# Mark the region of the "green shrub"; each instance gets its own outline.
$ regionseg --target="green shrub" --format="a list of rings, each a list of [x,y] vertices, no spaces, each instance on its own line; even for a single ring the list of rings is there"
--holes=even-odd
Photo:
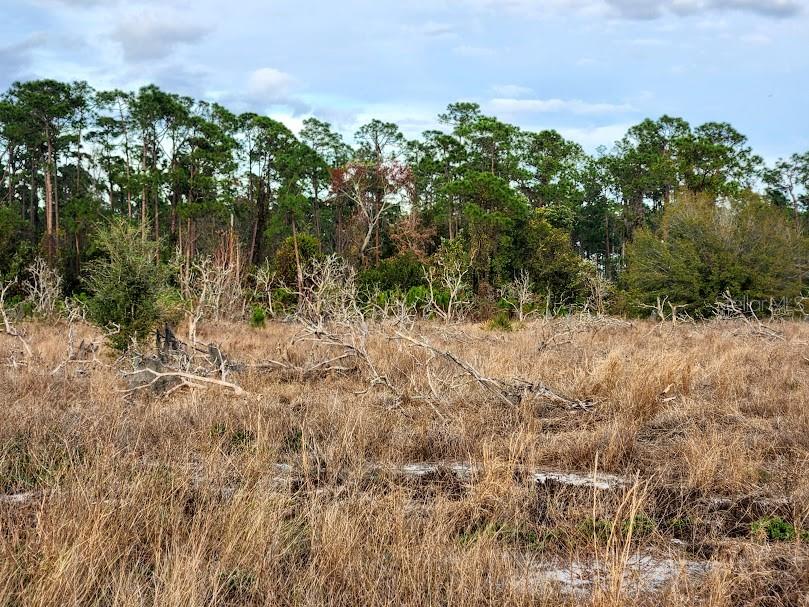
[[[406,292],[405,299],[407,305],[416,307],[416,309],[423,309],[429,298],[429,292],[427,287],[422,285],[412,287]]]
[[[612,535],[612,523],[604,519],[595,519],[589,517],[577,525],[578,532],[587,539],[594,539],[598,543],[606,543]]]
[[[266,318],[266,314],[264,308],[258,305],[254,305],[252,308],[249,322],[252,327],[257,328],[261,328],[265,326]]]
[[[293,290],[287,287],[280,287],[272,290],[273,306],[276,311],[285,312],[294,307],[297,303],[297,295]]]
[[[210,434],[212,438],[222,441],[223,450],[227,453],[235,453],[249,448],[255,444],[256,436],[253,431],[241,427],[231,428],[229,424],[222,422],[217,422],[211,427]]]
[[[540,536],[534,529],[495,522],[484,523],[479,523],[471,526],[461,532],[458,538],[460,543],[466,547],[485,538],[489,538],[506,545],[510,545],[530,550],[542,550],[546,544],[557,538],[553,532],[547,532]]]
[[[24,491],[55,482],[71,464],[80,463],[85,458],[79,446],[69,446],[66,442],[59,439],[55,428],[51,428],[47,432],[43,431],[39,437],[28,431],[20,431],[5,438],[0,444],[0,494]]]
[[[615,533],[623,537],[628,537],[631,529],[634,538],[649,536],[654,531],[656,526],[654,521],[646,515],[641,513],[630,519],[625,519],[621,521],[620,526],[616,525]],[[590,539],[595,538],[597,543],[605,543],[609,540],[613,533],[613,522],[606,519],[594,519],[589,517],[582,522],[577,527],[578,532],[585,537]]]
[[[654,532],[656,526],[654,521],[646,515],[641,513],[642,514],[635,515],[633,519],[625,520],[622,526],[622,531],[625,536],[628,535],[631,529],[633,537],[644,537],[649,535]]]
[[[509,311],[501,310],[494,315],[487,323],[487,327],[489,330],[502,331],[513,331],[513,326],[510,318]]]
[[[807,240],[798,234],[782,210],[768,205],[754,196],[732,202],[729,206],[707,197],[683,197],[666,207],[659,231],[639,230],[628,249],[627,266],[623,279],[630,298],[640,309],[666,297],[671,304],[697,314],[709,314],[713,304],[727,291],[736,299],[762,301],[797,297],[801,293],[804,260],[807,253]]]
[[[234,569],[229,571],[223,571],[219,573],[219,585],[221,594],[224,600],[222,604],[247,604],[261,602],[261,595],[258,589],[258,579],[254,572],[248,570],[238,569]]]
[[[794,525],[790,524],[780,517],[764,517],[756,521],[751,524],[751,532],[754,536],[771,541],[792,541],[796,539],[797,535]]]
[[[12,278],[16,276],[33,261],[35,254],[28,235],[26,222],[22,220],[17,212],[10,207],[0,206],[0,278]]]
[[[524,231],[525,245],[525,254],[519,261],[519,265],[529,273],[536,293],[543,294],[551,293],[554,299],[575,302],[581,302],[587,295],[585,276],[587,271],[586,265],[571,244],[569,234],[563,230],[552,226],[547,220],[542,209],[537,209],[527,224]]]
[[[370,288],[374,287],[383,291],[394,291],[398,290],[405,292],[412,288],[424,285],[424,273],[422,263],[412,254],[404,254],[382,260],[375,267],[362,271],[358,277],[358,282],[361,287]]]
[[[295,242],[294,237],[290,236],[285,239],[279,246],[275,254],[275,264],[278,275],[284,284],[293,286],[297,285],[297,266],[295,252]],[[309,261],[316,258],[320,255],[320,241],[315,237],[305,233],[301,233],[297,235],[297,244],[299,260],[302,268],[306,267]]]
[[[113,325],[119,327],[119,331],[110,337],[111,346],[119,350],[125,350],[133,340],[141,340],[151,333],[157,324],[168,317],[167,302],[172,299],[168,292],[165,266],[160,262],[158,244],[151,240],[142,238],[138,228],[122,220],[117,220],[101,228],[96,235],[95,244],[103,255],[88,264],[87,270],[86,285],[91,295],[87,303],[91,320],[98,326],[106,329]]]
[[[303,431],[299,428],[290,428],[287,433],[282,444],[281,449],[281,453],[298,453],[302,448],[304,443],[303,436]]]

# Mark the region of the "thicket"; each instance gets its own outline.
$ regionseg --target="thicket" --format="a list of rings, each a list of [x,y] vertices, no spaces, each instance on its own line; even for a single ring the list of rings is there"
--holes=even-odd
[[[38,308],[25,284],[37,284],[43,262],[59,276],[59,298],[86,299],[97,323],[122,325],[118,346],[142,336],[167,313],[160,301],[173,291],[179,313],[193,324],[210,313],[214,318],[282,315],[295,312],[313,286],[315,267],[332,267],[325,260],[336,259],[350,271],[356,304],[382,311],[405,307],[442,319],[463,315],[487,320],[497,313],[521,320],[534,313],[558,314],[577,308],[602,313],[646,314],[649,307],[706,316],[719,296],[754,300],[799,298],[804,292],[809,154],[796,154],[767,168],[740,133],[724,122],[695,125],[669,115],[636,124],[611,149],[592,156],[554,130],[531,132],[485,115],[475,103],[452,103],[439,118],[442,127],[409,141],[395,124],[374,120],[359,128],[349,145],[328,123],[309,117],[297,135],[277,121],[251,113],[236,115],[221,105],[179,96],[149,85],[136,92],[95,91],[85,83],[44,80],[14,83],[0,98],[0,274],[8,306],[29,300],[20,310]]]
[[[659,229],[641,229],[628,247],[627,266],[623,279],[629,298],[636,306],[650,306],[665,298],[673,305],[698,315],[709,315],[715,303],[726,295],[744,302],[767,302],[771,300],[795,300],[802,294],[809,255],[809,241],[782,209],[767,204],[758,197],[754,196],[717,203],[709,198],[697,196],[684,196],[666,207]]]

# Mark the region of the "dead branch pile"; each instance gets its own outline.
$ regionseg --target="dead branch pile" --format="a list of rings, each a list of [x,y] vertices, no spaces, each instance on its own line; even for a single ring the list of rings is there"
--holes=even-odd
[[[736,321],[742,323],[747,334],[772,340],[784,341],[785,337],[782,332],[774,328],[771,323],[766,323],[759,319],[752,303],[741,303],[734,299],[729,292],[725,292],[722,297],[712,306],[717,321]],[[739,331],[733,334],[739,335]]]
[[[398,331],[391,339],[404,341],[412,347],[426,351],[431,355],[422,365],[430,392],[429,396],[421,395],[421,397],[435,404],[446,402],[447,396],[470,380],[481,387],[486,393],[509,406],[517,406],[527,398],[541,398],[563,405],[570,409],[588,410],[595,404],[589,400],[573,399],[563,395],[540,382],[531,382],[517,378],[506,380],[486,376],[469,363],[450,351],[437,348],[421,337],[415,337]],[[438,382],[434,380],[433,364],[434,360],[443,360],[451,362],[462,373],[451,378],[446,375]],[[436,388],[439,383],[449,389],[440,391]]]
[[[128,395],[141,391],[147,390],[154,394],[166,396],[183,387],[195,388],[218,387],[230,390],[237,395],[244,395],[245,391],[239,386],[225,379],[229,371],[241,369],[241,365],[231,362],[216,344],[209,344],[202,348],[196,346],[190,347],[176,337],[170,327],[166,325],[163,330],[156,331],[156,354],[146,355],[135,352],[130,357],[132,369],[122,373],[129,387],[123,392]]]

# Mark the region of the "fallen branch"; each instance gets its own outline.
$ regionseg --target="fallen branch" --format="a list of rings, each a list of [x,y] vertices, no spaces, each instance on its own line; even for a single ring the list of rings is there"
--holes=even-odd
[[[595,402],[589,400],[572,399],[561,394],[549,388],[541,382],[537,383],[533,383],[519,378],[515,378],[512,385],[516,388],[520,388],[524,394],[531,394],[537,397],[542,398],[565,405],[568,409],[573,410],[589,411],[595,406]]]
[[[568,398],[540,383],[534,383],[515,378],[509,382],[485,376],[467,362],[461,359],[450,351],[438,349],[422,339],[417,339],[398,331],[393,339],[399,339],[430,352],[434,355],[450,361],[472,377],[474,381],[505,404],[512,406],[518,405],[527,393],[562,404],[572,410],[577,409],[586,411],[595,406],[593,402]],[[436,392],[431,382],[428,367],[427,378],[431,390],[435,396]]]
[[[179,387],[184,385],[189,387],[202,388],[202,384],[206,384],[218,386],[232,390],[236,396],[240,396],[248,394],[241,387],[230,382],[179,371],[160,372],[145,366],[144,368],[123,374],[129,376],[145,372],[152,374],[153,378],[150,382],[122,391],[129,394],[152,386],[161,379],[181,379],[182,383],[169,389],[167,393],[168,394],[174,391]]]
[[[450,351],[441,350],[422,340],[416,339],[401,332],[397,331],[393,339],[400,339],[431,352],[437,355],[449,360],[473,377],[476,382],[489,392],[506,404],[512,406],[516,404],[509,395],[508,385],[499,380],[484,376],[468,363],[460,359]]]
[[[759,319],[754,310],[752,303],[748,303],[740,308],[739,305],[728,290],[722,295],[722,299],[714,303],[712,307],[717,318],[722,319],[730,319],[742,321],[747,327],[750,334],[770,339],[782,341],[787,341],[782,333],[766,325]]]
[[[326,329],[322,323],[317,324],[305,322],[304,334],[293,339],[292,343],[303,341],[314,341],[327,346],[343,348],[343,354],[323,363],[319,363],[312,368],[320,368],[323,364],[346,359],[354,358],[366,366],[371,377],[368,389],[354,393],[359,395],[365,393],[374,386],[381,385],[389,389],[401,401],[402,393],[392,385],[387,376],[380,374],[367,351],[366,343],[366,335],[359,336],[352,326],[350,337],[342,336]]]

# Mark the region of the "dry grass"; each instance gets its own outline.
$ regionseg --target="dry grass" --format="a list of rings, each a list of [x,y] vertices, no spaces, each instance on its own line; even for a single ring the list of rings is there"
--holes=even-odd
[[[419,325],[414,332],[461,357],[489,378],[537,380],[572,398],[596,402],[587,412],[535,397],[510,407],[472,382],[436,388],[442,399],[425,402],[427,353],[377,332],[370,336],[367,353],[405,397],[398,401],[382,386],[368,390],[364,371],[301,380],[292,374],[252,369],[229,376],[249,393],[241,397],[219,389],[179,391],[166,398],[143,394],[124,400],[121,380],[115,368],[70,366],[52,375],[67,348],[65,327],[26,326],[35,355],[27,367],[0,366],[0,605],[692,605],[807,605],[809,550],[799,537],[809,523],[809,377],[806,357],[809,325],[783,324],[784,340],[768,340],[732,323],[676,326],[575,319],[530,323],[512,333],[488,332],[477,326]],[[280,356],[299,327],[279,323],[260,330],[223,324],[199,328],[200,339],[218,342],[236,360],[255,363]],[[700,565],[700,573],[650,587],[625,575],[640,553]],[[531,481],[531,470],[592,473],[624,475],[632,482],[606,490]],[[750,532],[754,521],[777,515],[796,527],[797,540],[771,541]],[[584,562],[593,582],[579,589],[552,581],[546,570],[553,564],[572,570]],[[302,343],[287,351],[293,361],[326,356],[316,345]],[[445,464],[416,477],[400,468],[415,461]],[[0,362],[20,343],[0,335]],[[447,364],[433,361],[434,383],[449,376]],[[450,462],[473,464],[467,475],[452,473]]]

